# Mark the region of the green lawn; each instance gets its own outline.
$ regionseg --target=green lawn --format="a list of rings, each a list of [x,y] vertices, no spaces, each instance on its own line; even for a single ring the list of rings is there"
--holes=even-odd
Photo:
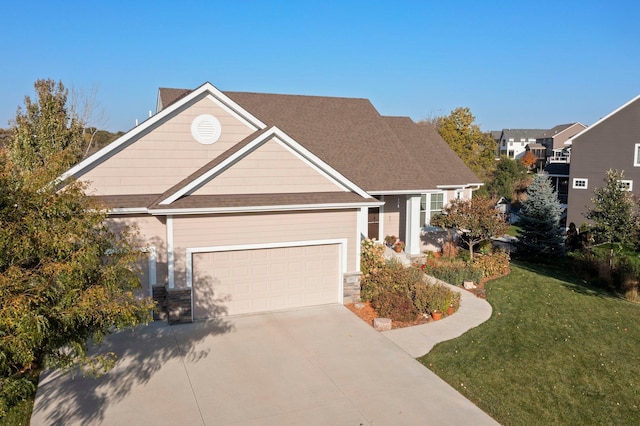
[[[596,425],[628,425],[640,423],[640,306],[572,281],[562,273],[569,268],[550,267],[543,271],[537,266],[514,262],[510,275],[487,284],[487,298],[494,308],[491,320],[457,339],[440,344],[419,360],[503,425],[591,424]]]

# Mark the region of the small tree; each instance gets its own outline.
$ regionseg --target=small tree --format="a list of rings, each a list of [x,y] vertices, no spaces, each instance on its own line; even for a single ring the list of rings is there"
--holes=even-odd
[[[535,257],[538,260],[543,260],[552,255],[564,255],[563,230],[558,226],[563,209],[552,187],[550,177],[545,173],[540,173],[535,175],[531,184],[526,191],[527,198],[523,203],[520,212],[520,220],[517,225],[521,228],[516,246],[518,256],[531,258]]]
[[[469,200],[455,199],[443,210],[443,214],[435,215],[432,219],[431,223],[436,226],[447,228],[454,228],[460,233],[462,242],[469,250],[470,259],[473,260],[474,247],[481,242],[489,240],[492,237],[504,234],[507,230],[509,226],[504,220],[495,208],[495,201],[484,197],[474,197]]]
[[[515,193],[517,188],[521,186],[521,182],[527,179],[527,168],[519,161],[503,156],[497,164],[496,169],[492,177],[488,182],[486,186],[487,190],[491,197],[496,198],[505,197],[515,202]]]
[[[628,241],[629,237],[635,233],[636,221],[634,215],[635,211],[634,206],[634,202],[631,194],[622,182],[624,178],[624,171],[608,170],[605,179],[605,186],[596,188],[592,199],[593,207],[589,208],[584,217],[594,222],[594,232],[609,243],[610,252],[609,255],[609,264],[611,269],[613,269],[614,254],[614,244]]]
[[[531,170],[536,163],[537,159],[535,155],[532,151],[526,151],[522,158],[521,157],[520,162],[529,170]]]

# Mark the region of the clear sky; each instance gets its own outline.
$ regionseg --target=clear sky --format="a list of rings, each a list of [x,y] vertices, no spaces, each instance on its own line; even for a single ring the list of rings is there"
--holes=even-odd
[[[46,1],[5,1],[0,9],[2,50],[0,65],[0,127],[6,127],[26,95],[33,95],[33,82],[39,78],[53,78],[86,93],[97,87],[98,110],[105,113],[100,127],[114,131],[131,129],[138,117],[142,122],[155,107],[158,87],[195,88],[207,81],[222,90],[369,98],[382,115],[409,116],[415,120],[442,115],[459,106],[470,107],[483,131],[507,128],[547,128],[574,121],[591,124],[640,93],[640,3],[636,0],[438,1],[317,1],[313,0],[287,1],[163,1]]]

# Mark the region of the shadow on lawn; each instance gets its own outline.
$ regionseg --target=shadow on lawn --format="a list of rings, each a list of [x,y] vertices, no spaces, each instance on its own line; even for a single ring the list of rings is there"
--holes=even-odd
[[[567,288],[578,293],[591,296],[608,299],[620,299],[621,297],[615,293],[601,287],[596,286],[586,280],[581,278],[574,273],[572,264],[570,258],[562,258],[549,263],[538,263],[528,262],[521,260],[512,260],[511,263],[525,270],[552,278],[558,280]]]
[[[145,326],[119,331],[107,337],[103,344],[94,348],[95,353],[113,352],[119,357],[114,368],[97,379],[91,376],[84,377],[78,372],[64,374],[59,371],[47,371],[41,375],[32,418],[36,420],[33,424],[99,424],[103,422],[107,408],[135,394],[145,393],[148,389],[143,389],[162,368],[173,368],[172,364],[181,365],[183,361],[195,363],[207,357],[210,351],[208,344],[202,344],[206,339],[234,331],[233,325],[226,320],[227,311],[225,298],[214,298],[212,293],[209,299],[209,309],[213,315],[212,319],[195,323],[170,326],[164,321],[157,321]],[[166,377],[160,385],[167,388],[160,391],[167,393],[166,398],[170,400],[172,389],[166,382]],[[142,413],[154,407],[141,404],[138,410]],[[198,277],[199,284],[211,277]]]

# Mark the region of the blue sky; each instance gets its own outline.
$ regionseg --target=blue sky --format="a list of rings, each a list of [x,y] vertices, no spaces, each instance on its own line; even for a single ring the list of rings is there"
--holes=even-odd
[[[640,93],[640,2],[634,1],[410,1],[151,1],[36,1],[3,4],[0,39],[4,41],[0,73],[0,127],[6,127],[26,95],[33,95],[33,82],[39,78],[53,78],[86,93],[97,87],[98,109],[105,113],[100,126],[112,130],[128,130],[154,110],[158,87],[194,88],[207,81],[222,90],[369,98],[382,115],[409,116],[415,120],[447,114],[458,106],[470,107],[483,131],[506,128],[544,128],[575,121],[591,124]]]

